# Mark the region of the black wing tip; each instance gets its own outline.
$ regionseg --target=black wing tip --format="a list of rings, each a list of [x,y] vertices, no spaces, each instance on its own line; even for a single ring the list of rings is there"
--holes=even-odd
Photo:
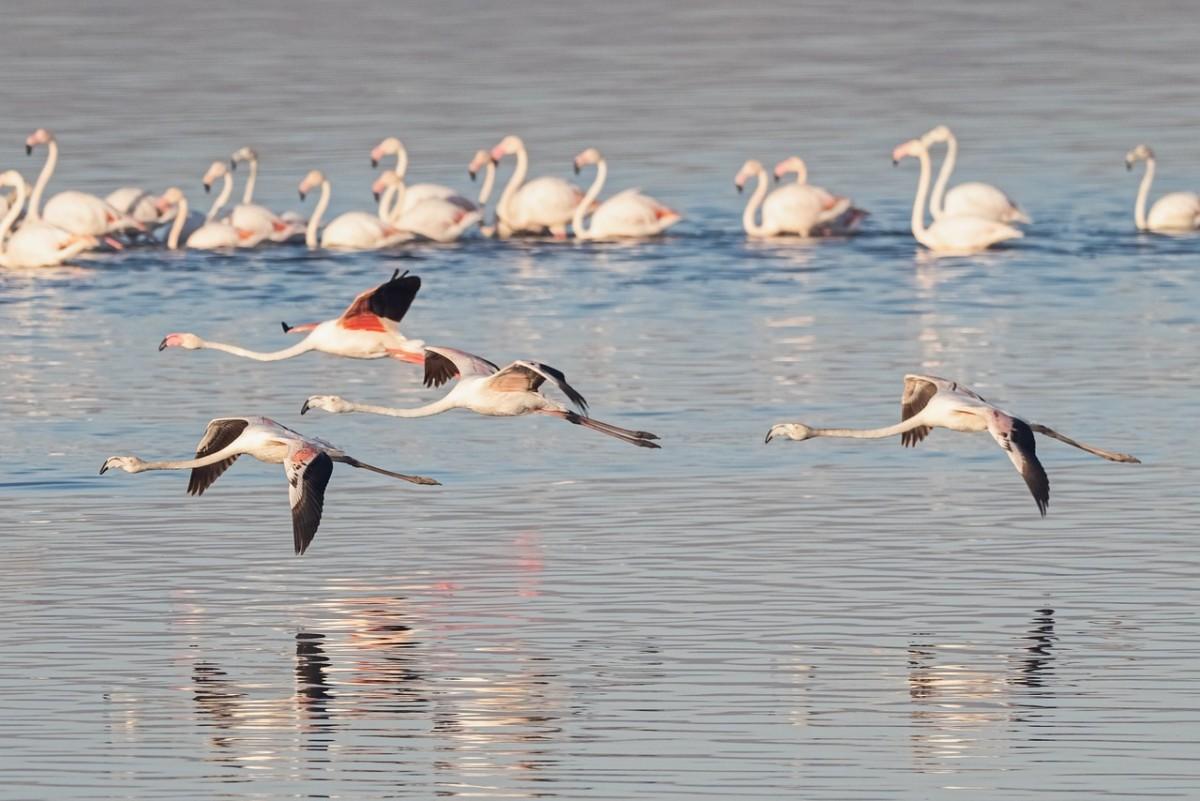
[[[285,322],[281,321],[281,326],[284,333],[288,333],[292,330],[293,326],[291,326]]]

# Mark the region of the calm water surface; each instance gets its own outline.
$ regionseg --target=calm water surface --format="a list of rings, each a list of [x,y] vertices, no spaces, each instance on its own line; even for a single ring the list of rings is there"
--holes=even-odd
[[[313,166],[333,177],[335,210],[369,205],[368,148],[388,133],[407,140],[414,177],[468,188],[466,160],[510,131],[526,135],[536,172],[567,176],[575,152],[595,144],[610,157],[612,190],[637,184],[687,214],[665,241],[625,246],[479,242],[370,255],[310,254],[297,246],[227,256],[134,251],[63,270],[0,274],[0,503],[5,579],[0,598],[0,798],[748,798],[895,799],[1193,798],[1200,794],[1196,433],[1199,241],[1134,235],[1124,151],[1144,139],[1160,153],[1158,192],[1199,186],[1195,91],[1197,23],[1190,4],[1010,3],[998,8],[934,3],[904,12],[891,3],[545,7],[523,1],[494,6],[303,3],[14,4],[0,33],[0,65],[8,75],[0,166],[37,171],[20,146],[35,126],[55,128],[63,150],[53,189],[180,185],[197,201],[206,164],[250,143],[262,152],[261,199],[279,209],[297,208],[294,185]],[[405,324],[410,334],[504,360],[533,356],[564,369],[602,419],[662,434],[664,450],[645,452],[551,420],[297,415],[304,396],[326,391],[377,404],[417,405],[433,398],[412,366],[311,356],[265,365],[211,352],[155,351],[168,330],[270,351],[291,344],[277,324],[330,317],[397,267],[420,273],[425,285]],[[184,458],[212,416],[263,413],[380,464],[441,479],[432,490],[338,468],[314,548],[295,559],[281,469],[244,459],[199,500],[177,473],[95,475],[106,455]],[[914,453],[893,442],[761,443],[777,420],[875,427],[893,421],[905,371],[952,376],[1016,412],[1145,460],[1142,466],[1109,464],[1048,441],[1040,449],[1054,486],[1046,520],[990,437],[936,433]],[[890,147],[943,121],[963,139],[959,178],[997,181],[1019,199],[1037,221],[1017,246],[973,259],[922,259],[905,229],[916,166],[890,167]],[[874,214],[859,239],[811,245],[745,242],[731,178],[745,157],[773,161],[796,152],[808,158],[813,181],[851,195]]]

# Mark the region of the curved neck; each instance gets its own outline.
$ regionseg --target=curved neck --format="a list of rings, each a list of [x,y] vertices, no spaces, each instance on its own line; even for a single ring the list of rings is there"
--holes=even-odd
[[[944,192],[956,163],[957,149],[957,139],[951,134],[947,140],[947,151],[946,156],[942,164],[930,198],[930,213],[936,221],[944,214]]]
[[[10,200],[10,206],[4,217],[0,222],[0,253],[5,249],[5,242],[12,226],[20,214],[26,198],[24,183],[23,179],[7,184],[13,187],[14,193]]]
[[[394,171],[396,175],[402,178],[406,175],[409,160],[406,148],[401,142],[396,153],[397,159]]]
[[[1154,157],[1146,158],[1146,169],[1140,185],[1135,205],[1135,222],[1138,230],[1146,230],[1147,226],[1145,209],[1148,194],[1155,172],[1156,165]]]
[[[810,437],[826,437],[867,439],[884,438],[897,435],[924,425],[920,413],[900,423],[887,427],[872,429],[824,428],[809,428]]]
[[[41,200],[43,192],[55,168],[58,157],[58,145],[52,138],[48,144],[48,155],[30,197],[28,215],[29,219],[35,222],[41,220]]]
[[[597,163],[596,176],[584,197],[575,209],[572,224],[576,238],[587,238],[591,232],[585,229],[584,218],[586,212],[598,196],[606,179],[607,169],[606,160],[600,159]]]
[[[176,216],[168,236],[167,247],[171,250],[177,250],[179,245],[179,240],[189,211],[186,197],[181,197],[176,207]]]
[[[318,248],[318,230],[321,218],[326,210],[330,200],[331,186],[327,179],[322,181],[320,197],[312,215],[309,220],[306,231],[306,245],[311,249]]]
[[[255,189],[258,167],[258,163],[257,159],[251,159],[249,163],[249,176],[246,184],[244,188],[242,203],[247,205],[252,203],[253,194]]]
[[[486,166],[485,177],[478,196],[478,204],[481,208],[485,206],[492,192],[494,185],[496,169],[494,164],[489,160]]]
[[[394,184],[389,185],[381,196],[379,207],[379,217],[381,221],[389,223],[400,214],[403,207],[403,202],[406,192],[406,186],[402,180]]]
[[[226,172],[223,178],[223,186],[221,191],[215,199],[206,215],[206,221],[211,221],[215,219],[232,194],[233,184],[231,176]]]
[[[928,191],[931,172],[931,165],[927,149],[922,148],[919,154],[920,164],[920,176],[912,210],[911,221],[912,233],[919,243],[926,244],[926,229],[924,221],[924,206]]]
[[[510,200],[523,183],[528,167],[528,156],[523,144],[516,154],[517,161],[516,166],[497,203],[496,210],[497,216],[501,218],[509,218],[508,207]]]
[[[756,176],[757,185],[744,210],[742,218],[743,226],[746,232],[752,235],[767,235],[766,226],[755,222],[756,212],[766,196],[768,187],[766,169],[760,169]]]
[[[404,418],[414,418],[432,416],[456,408],[456,404],[449,400],[449,396],[445,396],[437,401],[420,407],[405,409],[347,402],[350,411]]]
[[[231,345],[201,340],[203,348],[221,351],[234,355],[259,361],[275,361],[290,358],[314,349],[310,341],[311,335],[290,347],[276,352],[258,352]]]

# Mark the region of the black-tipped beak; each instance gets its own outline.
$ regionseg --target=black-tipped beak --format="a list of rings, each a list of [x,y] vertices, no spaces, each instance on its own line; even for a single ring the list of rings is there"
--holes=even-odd
[[[581,170],[579,165],[577,162],[573,162],[573,167],[574,173],[575,175],[579,175]]]
[[[299,200],[304,201],[306,197],[306,193],[303,191],[299,191]]]
[[[764,440],[764,444],[769,443],[772,439],[772,431],[769,430],[766,435],[765,439]]]
[[[310,408],[309,406],[307,398],[301,408],[300,413],[303,417]]]
[[[1133,164],[1130,160],[1126,160],[1125,162],[1125,166],[1127,171],[1131,171],[1132,169]]]
[[[167,348],[167,340],[165,337],[160,343],[158,347],[158,351],[160,352]]]
[[[473,170],[468,170],[468,174],[471,180],[474,181],[476,180],[476,172]]]
[[[499,160],[493,157],[491,159],[493,166],[498,166],[499,162]]]
[[[99,475],[101,475],[105,474],[108,469],[108,466],[106,461],[102,466],[99,471]]]
[[[774,182],[778,184],[781,180],[781,176],[779,174],[775,174],[774,177]]]
[[[237,162],[233,159],[231,157],[230,162],[230,168],[232,171],[236,171],[237,167]]]
[[[373,168],[377,168],[378,166],[378,159],[372,157],[370,161],[371,167]]]
[[[291,330],[292,326],[290,326],[285,322],[281,322],[281,326],[284,333],[288,333]]]
[[[898,166],[899,162],[899,160],[894,158],[892,160],[893,167]]]
[[[377,190],[373,192],[373,198],[377,203],[380,199],[380,194]]]
[[[26,144],[25,149],[27,156],[32,155],[33,149],[32,145]]]
[[[744,190],[744,188],[742,184],[738,183],[735,182],[735,187],[738,193],[741,194]]]
[[[204,183],[203,186],[204,189],[206,194],[211,192],[211,184],[207,183]]]

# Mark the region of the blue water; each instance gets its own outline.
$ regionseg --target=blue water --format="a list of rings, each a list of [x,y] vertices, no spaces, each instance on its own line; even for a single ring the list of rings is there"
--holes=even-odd
[[[355,256],[284,247],[226,256],[138,249],[61,270],[0,273],[0,516],[5,556],[0,606],[0,798],[631,798],[1018,799],[1197,796],[1200,725],[1196,457],[1190,425],[1197,395],[1196,239],[1136,235],[1124,151],[1145,140],[1160,156],[1154,195],[1200,186],[1192,105],[1198,28],[1188,4],[973,7],[927,2],[909,14],[887,3],[578,7],[362,4],[117,2],[100,9],[53,2],[15,6],[0,33],[0,64],[10,76],[0,150],[32,179],[42,160],[22,155],[23,137],[40,125],[56,131],[63,150],[51,190],[180,185],[198,202],[204,167],[247,143],[261,152],[260,200],[280,210],[301,207],[294,186],[314,166],[332,177],[335,211],[370,206],[368,151],[383,135],[401,135],[412,154],[411,178],[473,189],[464,172],[471,154],[513,131],[526,137],[534,174],[570,175],[570,157],[593,144],[610,158],[609,192],[636,185],[686,214],[664,240],[630,245],[475,241]],[[432,401],[414,366],[309,355],[275,364],[155,347],[170,330],[267,351],[291,344],[277,324],[329,318],[399,267],[424,280],[405,333],[503,361],[533,357],[563,369],[600,419],[661,434],[662,451],[639,450],[555,420],[297,415],[309,393],[405,407]],[[95,474],[109,454],[185,458],[213,416],[263,413],[383,466],[439,478],[431,490],[340,467],[329,484],[323,527],[306,557],[294,558],[281,468],[242,459],[201,498],[188,498],[183,474]],[[937,431],[914,452],[890,442],[761,443],[774,421],[870,427],[895,421],[904,372],[953,377],[1007,408],[1089,442],[1140,456],[1142,466],[1107,463],[1047,440],[1038,450],[1053,483],[1049,516],[1042,520],[1022,481],[989,437]],[[906,231],[916,167],[890,167],[890,148],[944,121],[962,140],[957,180],[992,180],[1014,195],[1036,220],[1016,246],[973,258],[926,259]],[[873,212],[859,238],[813,244],[745,241],[732,177],[746,157],[773,162],[795,152],[809,160],[810,178]]]

